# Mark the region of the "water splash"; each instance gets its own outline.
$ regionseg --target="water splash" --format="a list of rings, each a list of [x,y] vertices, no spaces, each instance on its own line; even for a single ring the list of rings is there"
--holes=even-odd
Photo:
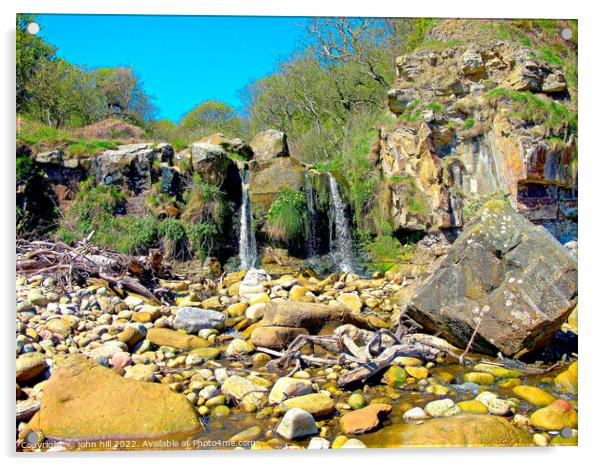
[[[345,211],[345,205],[341,197],[338,184],[333,175],[329,172],[328,174],[329,180],[330,193],[332,201],[332,207],[331,228],[334,227],[331,231],[331,253],[334,257],[335,261],[343,272],[350,273],[354,272],[354,263],[352,249],[352,240],[351,233]],[[337,238],[334,242],[334,251],[332,250],[333,238]]]
[[[304,177],[304,188],[307,206],[309,213],[309,227],[307,233],[307,240],[306,244],[307,248],[307,257],[310,258],[316,256],[318,252],[317,243],[317,232],[318,224],[317,226],[318,219],[314,199],[314,192],[310,177],[306,171]]]
[[[249,191],[249,173],[248,169],[243,169],[242,178],[242,202],[240,220],[239,253],[240,265],[241,270],[247,270],[253,268],[257,260],[257,248],[253,228],[253,217]]]

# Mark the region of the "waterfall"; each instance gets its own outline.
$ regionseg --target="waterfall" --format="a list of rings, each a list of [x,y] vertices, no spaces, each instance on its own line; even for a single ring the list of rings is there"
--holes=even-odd
[[[329,179],[330,193],[332,201],[332,220],[334,220],[334,236],[331,229],[331,253],[332,251],[332,237],[336,236],[334,255],[335,261],[343,272],[349,273],[354,271],[354,266],[352,254],[352,241],[351,234],[345,211],[345,205],[341,197],[338,184],[333,175],[329,171],[328,175]]]
[[[247,270],[253,268],[257,259],[257,253],[256,242],[253,229],[253,221],[252,208],[250,200],[249,187],[249,173],[248,169],[243,169],[242,178],[242,201],[240,219],[239,255],[241,265],[239,266],[243,270]]]
[[[308,172],[305,172],[304,177],[304,188],[309,216],[309,226],[307,234],[307,257],[310,258],[316,255],[318,251],[317,244],[317,223],[318,219],[314,201],[314,192]]]

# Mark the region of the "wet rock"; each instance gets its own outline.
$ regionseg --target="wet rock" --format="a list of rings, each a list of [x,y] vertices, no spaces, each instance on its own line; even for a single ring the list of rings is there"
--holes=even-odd
[[[360,393],[354,393],[348,398],[347,402],[351,408],[351,409],[356,410],[358,410],[365,407],[367,403],[367,401],[364,395]]]
[[[407,374],[405,370],[398,366],[391,366],[385,373],[383,377],[383,383],[384,383],[392,387],[400,387],[404,385],[407,378]]]
[[[261,322],[262,326],[275,326],[301,328],[307,329],[311,333],[316,334],[323,330],[329,328],[333,329],[342,324],[351,324],[361,328],[370,328],[370,325],[364,317],[350,312],[344,305],[328,305],[295,301],[287,301],[279,303],[272,302],[267,305],[265,311],[264,316]]]
[[[509,401],[499,398],[497,394],[488,391],[484,391],[479,394],[475,399],[480,402],[486,406],[490,414],[501,416],[509,416],[514,414],[513,409],[513,405]]]
[[[480,363],[474,366],[473,370],[477,372],[483,372],[491,374],[497,378],[513,378],[522,376],[522,373],[516,370],[508,369],[498,366],[484,363]]]
[[[549,405],[534,412],[530,417],[533,426],[546,430],[561,430],[563,427],[576,428],[578,424],[578,417],[577,412],[573,409],[569,403],[564,400],[557,400]]]
[[[570,364],[568,369],[555,377],[554,382],[557,388],[561,390],[566,391],[573,393],[577,393],[578,387],[578,362],[574,362]]]
[[[16,382],[21,383],[32,379],[44,372],[48,366],[47,364],[45,355],[41,353],[31,352],[19,356],[16,361]]]
[[[236,434],[229,439],[232,442],[248,442],[256,440],[260,438],[263,433],[262,429],[258,426],[253,426],[249,428]]]
[[[286,349],[293,340],[300,334],[310,334],[306,329],[300,328],[276,326],[271,326],[269,327],[258,327],[253,330],[250,337],[252,343],[258,347],[264,347],[279,350]]]
[[[288,398],[302,396],[313,392],[312,383],[308,380],[301,379],[290,377],[281,377],[275,383],[269,395],[269,404],[275,404],[280,403]]]
[[[158,346],[169,346],[180,349],[189,351],[197,348],[209,346],[207,341],[195,336],[164,328],[152,328],[148,330],[147,335],[148,340]]]
[[[528,403],[535,406],[546,406],[550,404],[555,401],[554,397],[540,388],[521,385],[523,386],[517,386],[513,388],[513,393],[519,398],[524,400]]]
[[[357,294],[353,293],[343,293],[336,299],[349,308],[353,312],[360,312],[363,304],[361,298]]]
[[[392,410],[392,405],[380,403],[376,403],[343,415],[340,419],[341,432],[345,434],[358,434],[370,431],[378,427],[382,421]]]
[[[146,335],[146,330],[143,326],[139,326],[129,325],[118,335],[118,340],[126,344],[130,348],[131,348],[144,339]]]
[[[141,382],[123,378],[113,371],[98,365],[83,355],[71,355],[58,365],[44,390],[44,395],[40,411],[30,422],[30,428],[43,431],[48,438],[91,440],[101,439],[169,438],[185,434],[190,435],[199,431],[201,427],[194,410],[184,396],[173,392],[166,385]]]
[[[312,438],[311,438],[307,448],[310,449],[329,449],[330,447],[330,443],[327,439],[319,437],[314,437]]]
[[[147,364],[137,364],[125,368],[125,373],[124,378],[132,379],[138,381],[151,382],[155,380],[155,371],[157,371],[157,366],[153,364],[145,365]]]
[[[465,374],[464,374],[463,378],[465,382],[470,382],[475,383],[481,385],[489,385],[493,383],[496,377],[488,373],[480,372],[470,372]]]
[[[177,309],[174,325],[175,329],[182,329],[189,333],[197,333],[203,329],[207,329],[222,328],[225,321],[225,316],[223,313],[208,309],[203,309],[192,307],[182,307]]]
[[[204,347],[194,349],[188,354],[184,363],[188,366],[199,364],[208,360],[213,360],[219,358],[221,352],[220,348]]]
[[[428,414],[421,408],[419,407],[415,407],[411,409],[410,409],[403,414],[403,419],[409,421],[418,421],[423,420],[429,418]]]
[[[461,401],[457,403],[458,409],[459,407],[462,412],[467,413],[484,414],[488,413],[488,408],[481,402],[477,400],[464,400],[466,401]]]
[[[240,403],[241,407],[248,412],[253,412],[266,403],[267,399],[267,390],[263,387],[249,380],[239,376],[231,376],[224,381],[221,387],[222,392],[226,395],[230,396]]]
[[[313,393],[291,398],[290,398],[282,403],[282,405],[285,409],[300,408],[308,412],[316,417],[324,417],[330,415],[334,410],[334,403],[330,396],[323,393]]]
[[[420,424],[401,423],[391,425],[371,434],[361,437],[369,448],[427,447],[472,447],[531,446],[532,442],[530,435],[512,426],[512,424],[503,418],[495,416],[474,414],[464,414],[451,417],[427,420]]]
[[[230,343],[226,349],[226,355],[231,357],[232,356],[240,356],[245,355],[256,350],[253,344],[245,340],[241,339],[233,339]]]
[[[286,439],[291,440],[305,437],[316,434],[318,431],[315,421],[311,414],[299,408],[292,408],[286,412],[276,430],[277,433]]]
[[[453,400],[446,398],[447,399],[437,400],[430,402],[425,406],[424,410],[429,416],[434,417],[447,417],[456,415],[461,413],[461,411],[453,401]]]
[[[355,438],[353,438],[348,440],[340,447],[343,448],[348,449],[363,448],[367,448],[366,444],[360,440]]]
[[[483,353],[495,354],[500,350],[505,356],[525,355],[546,345],[568,317],[577,301],[577,263],[574,257],[544,229],[534,225],[503,202],[490,200],[484,207],[478,220],[464,231],[450,249],[447,257],[433,275],[417,290],[408,307],[408,314],[431,332],[439,332],[454,345],[465,347],[479,321],[483,319],[471,349]]]

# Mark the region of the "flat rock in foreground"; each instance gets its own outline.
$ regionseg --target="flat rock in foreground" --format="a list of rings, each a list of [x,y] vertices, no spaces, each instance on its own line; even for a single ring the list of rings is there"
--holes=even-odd
[[[97,364],[83,355],[71,355],[56,367],[44,390],[44,397],[40,410],[29,424],[30,428],[42,431],[47,438],[56,439],[78,440],[178,438],[200,431],[201,425],[193,408],[184,396],[174,392],[164,385],[123,378],[113,371]]]
[[[498,416],[471,414],[466,414],[443,418],[439,418],[425,421],[421,424],[400,423],[386,427],[374,433],[363,436],[362,439],[369,448],[429,447],[504,447],[531,446],[532,442],[529,435],[513,426],[508,420]]]
[[[481,314],[483,318],[471,350],[477,352],[495,354],[500,351],[507,356],[524,355],[545,346],[566,320],[577,302],[577,261],[548,231],[535,225],[501,201],[492,201],[485,204],[479,219],[464,231],[450,249],[447,257],[440,267],[416,292],[409,304],[408,314],[431,332],[438,332],[451,343],[462,348],[466,347]]]

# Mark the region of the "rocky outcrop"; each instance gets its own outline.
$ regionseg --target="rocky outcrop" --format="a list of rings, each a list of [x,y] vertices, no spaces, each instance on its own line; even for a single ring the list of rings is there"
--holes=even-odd
[[[273,129],[269,129],[259,133],[252,139],[250,143],[254,156],[254,160],[262,161],[280,157],[288,157],[289,155],[286,134],[281,131]]]
[[[260,207],[263,211],[267,213],[271,204],[280,190],[285,187],[299,191],[303,190],[305,168],[303,164],[293,157],[283,156],[273,158],[254,160],[250,163],[250,192],[251,202],[254,208]]]
[[[494,354],[501,352],[507,356],[523,356],[545,346],[566,320],[577,302],[577,261],[547,230],[533,224],[502,201],[490,201],[484,207],[478,220],[467,228],[451,247],[445,260],[430,278],[422,284],[410,301],[408,314],[430,331],[438,332],[451,343],[462,348],[466,347],[475,329],[477,333],[471,349],[476,352]]]
[[[165,385],[123,378],[114,371],[99,365],[82,355],[70,355],[56,367],[44,390],[44,396],[39,413],[29,422],[29,427],[43,432],[46,437],[53,439],[81,440],[176,438],[193,434],[202,429],[195,412],[186,397],[173,391]]]
[[[381,194],[383,215],[396,230],[427,230],[460,227],[465,223],[464,209],[473,200],[496,193],[507,195],[512,205],[531,220],[545,225],[565,242],[576,237],[576,229],[569,226],[577,221],[577,154],[576,129],[571,119],[576,117],[576,93],[568,86],[564,67],[543,56],[540,50],[499,38],[477,21],[449,20],[434,29],[428,39],[438,45],[429,49],[428,45],[396,60],[397,83],[388,94],[389,109],[399,117],[395,128],[381,129],[378,160],[384,179]],[[554,225],[563,223],[562,232]]]

